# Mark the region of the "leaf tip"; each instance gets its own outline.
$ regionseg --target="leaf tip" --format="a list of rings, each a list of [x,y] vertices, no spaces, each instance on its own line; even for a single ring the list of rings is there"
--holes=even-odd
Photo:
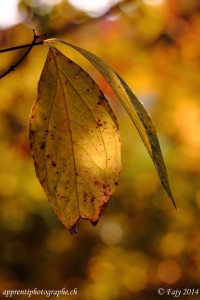
[[[69,228],[69,232],[72,234],[74,234],[78,233],[76,225],[76,223]]]
[[[174,208],[178,211],[179,211],[179,208],[177,206],[171,191],[169,191],[171,190],[167,191],[168,195],[170,198],[173,204]]]
[[[96,226],[98,224],[99,218],[98,220],[92,221],[93,220],[90,221],[93,226]]]
[[[172,198],[173,201],[172,201],[175,208],[179,213],[180,211],[180,210],[176,204],[174,199]]]
[[[176,210],[179,211],[180,211],[175,202],[174,200],[173,203],[173,204]]]

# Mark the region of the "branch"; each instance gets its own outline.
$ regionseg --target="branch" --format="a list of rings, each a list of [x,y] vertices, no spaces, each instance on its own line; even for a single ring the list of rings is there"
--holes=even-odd
[[[33,34],[34,34],[32,43],[30,44],[23,45],[9,48],[4,49],[0,50],[0,53],[11,51],[23,48],[25,48],[29,47],[28,49],[23,55],[16,63],[11,65],[10,68],[1,75],[0,74],[0,79],[4,77],[10,73],[10,72],[15,70],[18,65],[22,62],[32,49],[34,46],[43,44],[43,41],[36,42],[39,38],[43,38],[45,36],[38,36],[35,31],[36,30],[33,30]]]
[[[31,45],[32,47],[32,43],[30,44],[26,44],[13,47],[8,48],[0,49],[0,53],[8,52],[10,51],[17,50],[30,47]],[[38,42],[34,43],[34,46],[43,44],[43,41]]]

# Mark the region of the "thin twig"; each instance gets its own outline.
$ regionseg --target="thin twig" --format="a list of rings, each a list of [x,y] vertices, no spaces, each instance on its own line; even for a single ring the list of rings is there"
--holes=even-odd
[[[35,45],[38,45],[43,44],[43,41],[39,41],[37,44],[36,41],[40,38],[42,38],[46,36],[38,36],[35,31],[36,30],[33,30],[34,36],[33,35],[33,40],[31,44],[23,45],[10,48],[0,50],[0,53],[5,52],[6,52],[23,48],[25,48],[29,47],[29,48],[23,55],[16,63],[11,65],[10,68],[1,75],[0,74],[0,79],[4,77],[10,73],[12,71],[14,71],[17,66],[22,62],[32,49]]]
[[[0,53],[8,52],[10,51],[17,50],[30,47],[31,45],[32,47],[32,43],[30,44],[26,44],[13,47],[8,48],[0,49]],[[43,41],[38,42],[34,43],[34,46],[38,45],[42,45],[43,43]]]

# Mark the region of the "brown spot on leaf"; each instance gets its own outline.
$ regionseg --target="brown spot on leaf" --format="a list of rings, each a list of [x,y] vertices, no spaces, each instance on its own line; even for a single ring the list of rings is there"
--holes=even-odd
[[[38,164],[35,160],[34,162],[34,165],[37,170],[38,168]]]
[[[40,146],[40,149],[45,149],[46,143],[44,142],[42,142]]]
[[[97,103],[97,105],[102,105],[103,103],[104,98],[105,98],[103,94],[101,92],[98,98],[99,99]]]
[[[88,198],[88,196],[87,192],[84,191],[83,196],[83,201],[86,202],[87,202]]]
[[[96,128],[102,127],[100,126],[104,125],[102,124],[100,119],[98,119],[96,125],[97,123]]]
[[[53,160],[51,163],[53,167],[56,167],[56,164]]]
[[[35,131],[31,129],[30,132],[31,135],[34,135],[35,133]]]
[[[90,201],[92,204],[95,200],[95,196],[92,196],[91,200]]]

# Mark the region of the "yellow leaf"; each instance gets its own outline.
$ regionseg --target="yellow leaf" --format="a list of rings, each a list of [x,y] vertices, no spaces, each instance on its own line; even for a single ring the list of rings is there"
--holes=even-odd
[[[118,127],[116,120],[107,100],[102,93],[97,85],[86,72],[73,62],[66,57],[54,47],[50,47],[45,65],[41,75],[38,87],[38,97],[32,109],[30,120],[30,143],[37,176],[55,212],[64,225],[72,232],[76,232],[76,224],[79,219],[85,219],[90,220],[92,224],[96,224],[116,186],[121,168],[121,160]]]
[[[59,39],[50,39],[46,40],[46,44],[53,42],[59,42],[67,45],[73,48],[80,53],[90,61],[104,77],[110,85],[113,90],[116,94],[126,110],[136,127],[150,156],[156,168],[159,177],[164,188],[171,200],[175,207],[176,206],[170,187],[167,173],[164,161],[160,147],[155,127],[152,121],[150,116],[142,104],[121,77],[110,67],[103,61],[98,57],[92,53],[84,49]]]

